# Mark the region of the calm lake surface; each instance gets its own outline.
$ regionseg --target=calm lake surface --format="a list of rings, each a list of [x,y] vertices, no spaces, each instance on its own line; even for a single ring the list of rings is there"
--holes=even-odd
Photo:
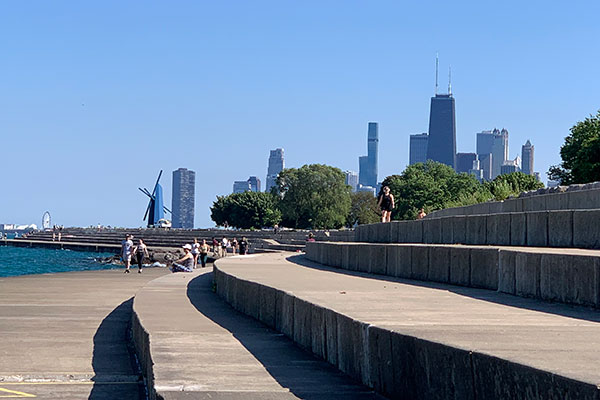
[[[115,255],[111,253],[86,252],[66,250],[58,250],[38,248],[23,248],[8,246],[0,246],[0,277],[34,274],[74,271],[95,270],[120,268],[118,266],[110,264],[101,264],[98,259]]]

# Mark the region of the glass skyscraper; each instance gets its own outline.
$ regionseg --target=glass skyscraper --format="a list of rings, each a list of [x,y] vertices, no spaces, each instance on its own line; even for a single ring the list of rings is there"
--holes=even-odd
[[[276,186],[276,182],[278,174],[284,169],[284,150],[281,148],[270,151],[270,155],[269,157],[265,191],[268,192],[270,191],[272,187]]]
[[[505,128],[501,130],[495,129],[492,131],[483,131],[477,134],[477,154],[482,164],[482,168],[484,172],[484,178],[487,180],[493,179],[501,174],[501,167],[508,159],[508,154],[509,150],[508,143],[508,132]]]
[[[409,165],[412,165],[416,163],[424,163],[427,159],[428,139],[429,137],[427,133],[420,134],[414,134],[410,135],[409,152]]]
[[[378,124],[374,122],[368,122],[368,131],[367,156],[363,156],[359,157],[359,185],[368,186],[375,188],[377,187],[378,165]]]
[[[455,168],[456,146],[455,101],[451,93],[447,94],[436,94],[431,99],[429,126],[429,133],[427,155],[427,159],[443,163]]]
[[[195,172],[184,168],[180,168],[173,172],[172,201],[172,227],[174,228],[193,229],[194,224],[195,190]]]
[[[469,170],[473,169],[473,162],[477,160],[477,154],[473,153],[457,153],[456,160],[456,172],[461,173],[469,173]]]
[[[530,140],[526,140],[528,141],[522,147],[522,153],[521,157],[522,161],[522,172],[529,175],[534,175],[534,146],[530,142]]]

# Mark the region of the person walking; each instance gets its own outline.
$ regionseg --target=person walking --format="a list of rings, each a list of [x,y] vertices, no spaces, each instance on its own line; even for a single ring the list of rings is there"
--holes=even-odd
[[[143,264],[144,258],[149,258],[149,255],[146,244],[144,243],[142,239],[139,239],[138,245],[135,247],[135,251],[138,267],[138,273],[142,273]]]
[[[391,212],[395,206],[393,193],[392,195],[388,186],[384,186],[381,193],[379,197],[378,204],[380,208],[382,213],[381,222],[383,223],[391,221]]]
[[[125,269],[124,273],[130,273],[130,268],[131,260],[133,252],[134,245],[132,240],[133,236],[128,233],[125,238],[122,242],[121,253],[121,257],[125,265]]]
[[[194,269],[197,268],[198,257],[199,253],[199,249],[200,245],[197,238],[194,238],[194,243],[192,244],[192,248],[191,253],[193,257],[194,261],[194,265],[193,267]]]
[[[199,257],[201,262],[202,268],[206,267],[207,256],[208,257],[209,246],[206,242],[206,240],[203,240],[201,246],[200,244],[199,253]]]
[[[229,242],[227,238],[225,237],[224,236],[221,242],[221,248],[222,252],[221,256],[224,257],[228,256],[227,255],[227,247],[229,246]]]
[[[242,255],[246,255],[248,251],[249,247],[249,244],[246,238],[244,237],[242,237],[242,239],[239,243],[239,254]]]
[[[238,247],[238,242],[237,238],[234,237],[231,241],[232,255],[236,255],[236,251]]]

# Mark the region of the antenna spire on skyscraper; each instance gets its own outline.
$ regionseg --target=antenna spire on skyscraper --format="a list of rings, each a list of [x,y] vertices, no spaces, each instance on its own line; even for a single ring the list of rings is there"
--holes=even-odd
[[[450,95],[452,94],[451,83],[451,67],[449,67],[449,75],[448,90],[448,94]]]
[[[435,82],[435,95],[439,94],[438,93],[438,73],[439,59],[439,55],[436,51],[436,65]]]

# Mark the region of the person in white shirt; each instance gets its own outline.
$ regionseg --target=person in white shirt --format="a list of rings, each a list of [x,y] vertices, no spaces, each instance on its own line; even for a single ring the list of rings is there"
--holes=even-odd
[[[134,245],[132,240],[133,236],[128,233],[125,238],[122,242],[121,257],[125,265],[125,269],[124,273],[130,273],[130,268],[131,260],[134,248]]]

